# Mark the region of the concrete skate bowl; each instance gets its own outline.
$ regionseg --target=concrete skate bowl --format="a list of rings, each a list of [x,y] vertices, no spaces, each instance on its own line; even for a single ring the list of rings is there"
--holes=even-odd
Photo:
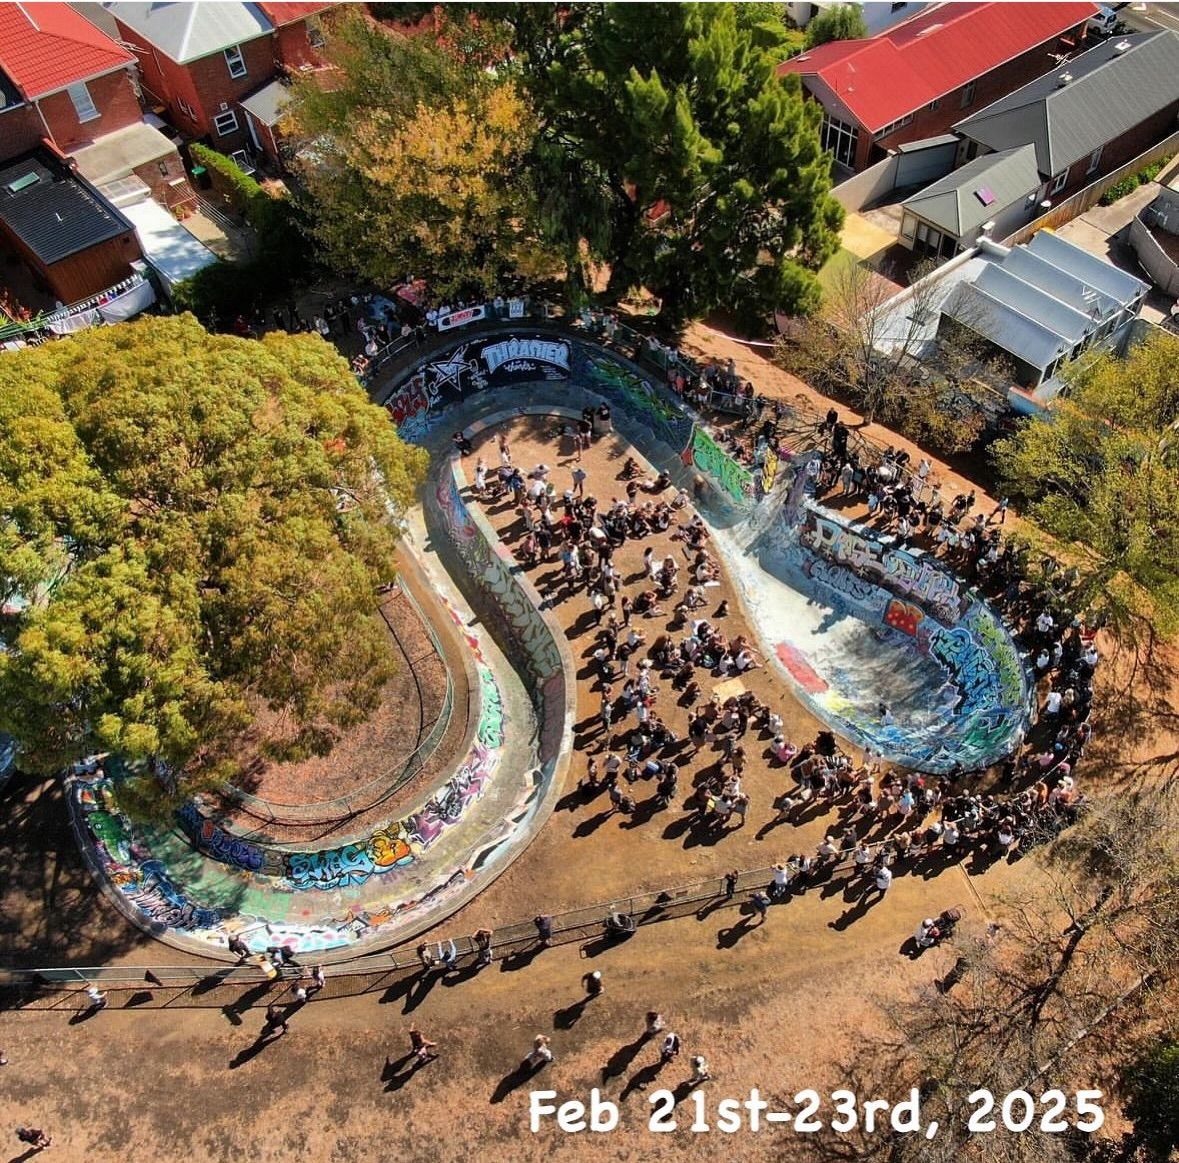
[[[436,924],[490,884],[527,846],[558,796],[567,766],[575,693],[565,678],[573,672],[564,639],[541,611],[536,593],[506,572],[483,571],[495,584],[486,592],[503,606],[488,634],[447,577],[427,562],[424,567],[441,609],[463,636],[473,669],[470,743],[458,763],[420,794],[420,802],[349,842],[301,848],[254,841],[226,829],[189,802],[172,828],[135,823],[119,806],[121,771],[118,762],[80,764],[69,780],[69,801],[82,850],[114,904],[140,928],[187,951],[226,958],[228,939],[236,934],[256,953],[275,945],[332,960],[399,943]],[[448,518],[461,534],[466,560],[495,560],[498,540],[482,518],[469,515],[456,487]],[[450,460],[440,457],[427,495],[451,474]]]
[[[803,473],[796,485],[750,525],[749,564],[742,567],[744,593],[768,650],[791,678],[802,700],[838,733],[907,767],[935,774],[983,769],[1009,755],[1018,745],[1029,722],[1031,690],[1023,660],[1010,635],[988,604],[928,555],[898,548],[870,531],[850,524],[806,498]]]
[[[701,417],[638,365],[566,328],[543,326],[524,329],[507,327],[461,339],[385,385],[377,394],[405,435],[441,450],[454,429],[546,407],[553,413],[608,402],[618,431],[653,465],[693,492],[698,506],[714,528],[715,539],[767,654],[789,678],[801,700],[836,733],[901,765],[932,773],[977,770],[1004,758],[1017,746],[1029,721],[1031,689],[1020,652],[991,608],[929,555],[897,549],[868,530],[857,529],[808,499],[804,455],[792,464],[789,448],[757,477],[725,452]]]

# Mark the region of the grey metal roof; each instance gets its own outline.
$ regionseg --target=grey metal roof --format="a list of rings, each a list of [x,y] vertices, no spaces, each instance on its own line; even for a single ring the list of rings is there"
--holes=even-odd
[[[979,289],[976,284],[966,283],[959,286],[943,308],[944,313],[991,341],[997,346],[1037,369],[1047,368],[1053,361],[1070,350],[1072,345],[1048,327],[1001,300]]]
[[[131,224],[89,185],[34,152],[0,166],[0,220],[47,266],[131,230]],[[38,180],[16,192],[9,191],[9,185],[33,174]]]
[[[290,101],[290,89],[283,81],[276,79],[263,86],[240,103],[243,108],[262,124],[273,127],[281,118],[285,107]]]
[[[1109,316],[1138,299],[1148,285],[1047,230],[1041,230],[1026,244],[1009,249],[992,245],[979,252],[990,260],[969,279],[955,286],[941,311],[1031,366],[1043,370],[1094,335]]]
[[[176,62],[187,63],[272,32],[272,26],[258,6],[252,3],[196,1],[192,2],[135,2],[131,0],[118,0],[103,5],[109,13]]]
[[[905,200],[902,206],[956,238],[973,234],[981,226],[1007,207],[1025,200],[1028,194],[1038,189],[1041,181],[1037,168],[1034,146],[1027,144],[1013,149],[978,157]],[[979,193],[988,195],[990,200],[985,202]]]
[[[1035,147],[1039,172],[1046,177],[1056,175],[1106,143],[1111,142],[1179,98],[1179,35],[1169,30],[1115,37],[1067,62],[956,124],[957,132],[995,151],[1007,150],[1030,141]],[[1062,85],[1059,78],[1066,74],[1072,79]]]
[[[1026,245],[1030,251],[1079,279],[1098,292],[1103,292],[1125,305],[1149,290],[1149,284],[1064,239],[1050,230],[1042,230],[1037,232]]]

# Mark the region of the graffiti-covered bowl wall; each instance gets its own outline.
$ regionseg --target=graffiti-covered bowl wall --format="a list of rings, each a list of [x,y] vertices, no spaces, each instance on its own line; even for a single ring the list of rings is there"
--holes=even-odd
[[[994,611],[930,556],[895,547],[808,501],[783,506],[752,545],[759,567],[782,583],[771,600],[777,605],[773,651],[806,703],[839,732],[905,766],[935,773],[978,770],[1004,758],[1020,743],[1029,718],[1030,685],[1020,652]],[[765,625],[769,611],[762,609],[760,621]]]

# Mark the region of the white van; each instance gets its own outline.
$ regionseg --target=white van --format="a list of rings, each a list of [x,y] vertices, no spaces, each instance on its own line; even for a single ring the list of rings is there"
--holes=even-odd
[[[1086,21],[1087,32],[1103,36],[1108,36],[1112,34],[1117,23],[1117,13],[1109,7],[1099,6],[1097,13]]]

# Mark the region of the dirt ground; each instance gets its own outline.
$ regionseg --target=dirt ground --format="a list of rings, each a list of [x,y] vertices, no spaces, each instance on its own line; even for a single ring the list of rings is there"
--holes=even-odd
[[[815,1160],[807,1139],[786,1125],[730,1134],[690,1130],[695,1104],[680,1102],[671,1136],[648,1131],[649,1097],[660,1086],[683,1092],[691,1054],[705,1053],[716,1079],[704,1088],[709,1101],[746,1098],[753,1086],[777,1109],[793,1107],[797,1091],[851,1085],[846,1065],[867,1032],[880,1027],[877,1001],[927,987],[955,961],[952,944],[911,960],[899,952],[919,918],[954,904],[965,908],[968,933],[1004,916],[1004,893],[1034,888],[1041,874],[1035,857],[973,875],[960,865],[935,876],[898,875],[885,900],[863,912],[855,888],[841,881],[774,906],[760,927],[736,903],[645,927],[624,945],[569,944],[440,981],[393,975],[363,982],[335,978],[292,1018],[288,1035],[259,1047],[263,1006],[277,995],[223,987],[199,994],[155,991],[150,1005],[126,1008],[130,991],[112,992],[112,1008],[79,1022],[77,996],[61,999],[55,1011],[10,1009],[0,987],[0,1042],[10,1064],[0,1068],[0,1128],[16,1160],[15,1125],[40,1126],[55,1138],[51,1157],[106,1163],[185,1157],[219,1163],[248,1156],[263,1163],[294,1158],[339,1163],[382,1157],[449,1163],[493,1151],[504,1159],[647,1160],[671,1150],[684,1159]],[[459,934],[646,888],[673,886],[734,866],[754,867],[814,845],[835,815],[763,832],[786,776],[762,756],[763,740],[752,746],[745,783],[754,800],[747,825],[714,841],[685,828],[676,809],[639,821],[604,814],[605,800],[567,797],[534,843],[492,886],[437,932]],[[57,788],[22,779],[0,793],[0,964],[175,964],[177,956],[132,929],[105,903],[80,861]],[[587,1099],[593,1086],[622,1107],[619,1129],[600,1134],[529,1130],[529,1091],[549,1088],[565,1099]],[[739,345],[701,330],[694,339],[749,374],[764,392],[815,394]],[[1135,703],[1152,711],[1152,732],[1128,730],[1116,741],[1126,762],[1176,749],[1165,724],[1166,687]],[[748,682],[779,708],[794,742],[807,742],[817,728],[776,674],[759,669]],[[657,1072],[655,1045],[640,1038],[645,1011],[658,1008],[684,1042],[680,1059]],[[587,459],[590,486],[609,499],[624,449],[599,443]],[[1124,657],[1098,675],[1109,703],[1151,682]],[[570,468],[551,446],[519,435],[513,442],[519,463],[549,462],[562,489]],[[556,1060],[530,1082],[514,1074],[535,1033],[550,1034]],[[441,1058],[413,1073],[406,1056],[411,1021],[440,1044]],[[584,676],[579,686],[579,741],[596,747],[590,726],[599,702]],[[581,976],[600,968],[607,992],[582,1006]],[[583,619],[585,598],[573,598],[556,610],[566,626]],[[681,776],[681,793],[715,756],[704,751]],[[571,638],[575,659],[583,665],[590,635],[582,625]],[[641,544],[620,554],[624,577],[637,572]],[[489,517],[512,538],[512,513],[493,507]],[[972,487],[937,465],[950,490]],[[741,622],[736,605],[724,628],[732,634]],[[681,731],[687,710],[676,707],[669,716]],[[574,760],[573,778],[584,773],[584,749]],[[883,443],[906,444],[883,430]]]
[[[0,1012],[0,1044],[10,1060],[0,1074],[0,1131],[31,1124],[54,1136],[56,1157],[100,1163],[179,1156],[220,1159],[358,1161],[393,1148],[400,1159],[456,1161],[490,1148],[515,1161],[545,1158],[648,1159],[667,1148],[668,1138],[648,1131],[649,1095],[664,1085],[686,1095],[690,1055],[704,1053],[717,1080],[705,1089],[711,1100],[746,1097],[753,1086],[779,1110],[806,1086],[825,1092],[846,1082],[842,1067],[865,1029],[878,1023],[873,998],[931,984],[955,959],[952,946],[911,961],[898,951],[921,916],[958,904],[975,930],[1001,913],[1000,890],[1038,875],[1028,859],[974,877],[954,866],[935,876],[899,875],[884,901],[865,910],[857,887],[840,879],[774,907],[760,927],[738,902],[647,927],[622,946],[566,945],[439,983],[391,976],[358,993],[338,979],[294,1016],[287,1036],[258,1045],[265,995],[243,1010],[239,989],[179,994],[164,1008],[125,1008],[130,992],[112,993],[113,1007],[85,1021],[71,1015],[76,998],[51,1011]],[[836,815],[765,830],[786,773],[771,766],[751,731],[746,786],[754,798],[746,826],[717,837],[688,828],[679,807],[647,817],[606,815],[606,799],[567,796],[538,839],[494,885],[438,931],[455,934],[648,888],[666,888],[732,867],[756,867],[815,845]],[[0,928],[5,962],[78,963],[168,964],[177,958],[129,929],[96,893],[76,854],[57,793],[26,782],[8,789],[0,826],[4,916],[19,898],[21,923]],[[740,1159],[807,1158],[806,1145],[788,1126],[730,1136],[689,1130],[695,1107],[678,1106],[672,1143],[682,1158],[705,1159],[726,1148]],[[599,1134],[528,1130],[529,1090],[554,1089],[565,1099],[586,1099],[595,1085],[623,1109],[619,1129]],[[808,742],[817,728],[775,673],[758,669],[747,682],[782,711],[794,742]],[[684,1042],[680,1059],[657,1072],[655,1044],[640,1039],[645,1011],[659,1008]],[[608,499],[627,448],[604,440],[585,458],[590,487]],[[512,439],[518,463],[550,463],[560,487],[571,467],[521,425]],[[531,1082],[513,1073],[536,1033],[550,1034],[556,1060]],[[580,596],[557,606],[580,665],[591,639]],[[406,1058],[411,1020],[440,1045],[443,1057],[414,1073]],[[590,727],[599,700],[584,674],[579,685],[579,744],[599,745]],[[583,1005],[582,974],[600,968],[606,995]],[[638,572],[643,544],[629,543],[616,559],[625,578]],[[718,755],[705,749],[681,774],[681,794]],[[687,708],[669,706],[665,695],[659,710],[682,734]],[[511,536],[512,512],[493,506],[489,517]],[[725,631],[741,628],[735,602]],[[711,597],[733,597],[726,581]],[[639,783],[636,798],[646,799],[654,789]],[[583,748],[572,774],[584,773]]]

